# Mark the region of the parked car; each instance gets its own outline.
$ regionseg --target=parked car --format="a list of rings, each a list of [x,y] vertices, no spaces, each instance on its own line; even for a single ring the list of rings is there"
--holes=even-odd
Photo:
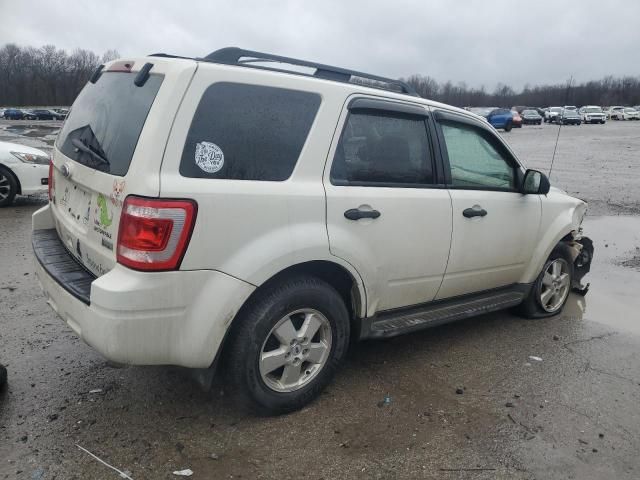
[[[528,124],[541,125],[542,121],[542,117],[540,115],[536,110],[532,109],[526,109],[521,114],[522,118],[522,122],[526,125]]]
[[[32,115],[34,115],[36,120],[61,120],[65,118],[64,116],[52,110],[46,109],[36,109],[31,111]]]
[[[50,156],[46,153],[37,149],[17,144],[5,142],[0,142],[0,207],[6,207],[12,203],[16,195],[28,195],[47,191]]]
[[[562,113],[563,109],[562,107],[550,107],[545,113],[544,119],[545,123],[553,123],[555,119],[558,115]]]
[[[3,116],[5,119],[16,120],[21,120],[25,118],[25,114],[22,110],[13,108],[4,109]]]
[[[69,111],[68,109],[62,108],[57,108],[52,110],[62,116],[63,120],[68,115]]]
[[[340,365],[352,339],[385,338],[503,308],[517,307],[526,318],[556,316],[589,267],[593,244],[581,234],[586,203],[552,187],[543,172],[526,169],[494,128],[470,112],[421,98],[404,82],[278,56],[230,48],[196,59],[153,56],[128,60],[130,72],[122,72],[122,62],[107,62],[79,94],[54,146],[48,205],[33,214],[33,237],[37,275],[51,306],[80,337],[112,361],[129,364],[170,364],[213,371],[218,365],[232,392],[268,414],[297,410],[318,396]],[[322,76],[284,70],[291,66],[317,70]],[[375,80],[375,88],[350,81],[353,76]],[[264,60],[263,64],[241,62],[247,57]]]
[[[581,117],[576,110],[563,109],[561,113],[554,118],[554,122],[558,124],[567,125],[581,125]]]
[[[516,111],[512,110],[513,126],[515,128],[521,128],[522,126],[523,120],[520,114]]]
[[[618,120],[622,119],[622,113],[625,107],[623,106],[611,106],[607,112],[607,116],[609,119],[613,119]]]
[[[597,123],[604,124],[606,121],[606,115],[599,106],[585,106],[580,109],[579,113],[583,122],[586,123]]]
[[[629,107],[625,107],[623,110],[615,112],[616,116],[616,119],[625,120],[640,120],[640,112],[633,108]]]
[[[496,129],[503,129],[504,131],[508,132],[513,128],[514,124],[514,119],[511,111],[507,109],[499,108],[494,109],[489,111],[486,116],[487,121]]]
[[[24,115],[23,119],[28,120],[36,120],[37,118],[33,111],[29,109],[24,109],[22,110]]]

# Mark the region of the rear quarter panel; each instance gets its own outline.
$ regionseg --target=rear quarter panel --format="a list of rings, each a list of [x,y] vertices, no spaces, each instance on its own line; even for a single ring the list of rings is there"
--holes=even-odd
[[[292,76],[238,67],[201,63],[176,117],[162,165],[161,178],[161,193],[162,197],[194,198],[198,205],[197,220],[189,246],[181,266],[183,270],[209,269],[220,271],[257,286],[289,266],[313,260],[325,260],[342,265],[358,280],[358,274],[352,267],[329,252],[326,224],[325,193],[322,182],[323,169],[342,105],[348,93],[343,86],[329,84],[319,89],[318,84],[299,76]],[[183,177],[179,172],[182,153],[194,113],[206,88],[217,82],[228,82],[254,84],[320,93],[321,104],[291,177],[284,181],[257,181]]]

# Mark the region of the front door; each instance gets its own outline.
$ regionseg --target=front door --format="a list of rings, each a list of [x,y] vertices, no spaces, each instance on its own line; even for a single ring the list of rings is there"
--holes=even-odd
[[[331,253],[351,263],[360,273],[366,289],[368,315],[381,311],[432,301],[441,285],[448,258],[452,226],[450,197],[446,188],[439,186],[435,168],[434,142],[428,129],[427,110],[422,106],[360,98],[352,101],[343,113],[338,128],[341,135],[332,147],[324,181],[327,201],[327,227]]]
[[[519,281],[530,259],[538,237],[541,214],[541,202],[538,195],[524,195],[518,192],[517,185],[522,174],[521,167],[493,130],[452,116],[437,120],[452,202],[453,230],[450,257],[443,283],[438,295],[439,299],[510,285]]]

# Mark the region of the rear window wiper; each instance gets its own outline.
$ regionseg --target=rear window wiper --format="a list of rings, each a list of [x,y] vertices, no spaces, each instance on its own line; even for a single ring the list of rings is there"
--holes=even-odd
[[[95,151],[79,139],[72,139],[71,142],[74,147],[78,150],[88,154],[101,163],[106,165],[110,165],[110,162],[102,155]]]

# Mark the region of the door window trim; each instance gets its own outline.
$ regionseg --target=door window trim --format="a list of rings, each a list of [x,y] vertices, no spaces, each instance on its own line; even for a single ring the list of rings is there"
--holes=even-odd
[[[448,189],[455,190],[468,190],[491,191],[511,193],[520,193],[518,186],[522,183],[524,176],[524,171],[522,166],[500,137],[495,134],[487,125],[483,125],[482,121],[474,119],[468,116],[452,112],[441,110],[436,110],[433,115],[436,126],[436,133],[440,149],[444,171],[445,184]],[[445,139],[441,123],[446,122],[455,123],[478,130],[482,137],[486,140],[494,147],[514,170],[514,176],[515,186],[512,188],[507,188],[483,186],[467,186],[453,185],[451,173],[451,168]]]
[[[445,183],[444,170],[441,164],[441,154],[436,135],[431,113],[426,105],[412,104],[359,95],[346,100],[343,110],[346,114],[342,123],[336,131],[338,135],[333,148],[333,155],[328,170],[328,178],[331,185],[339,187],[362,187],[393,188],[436,189],[449,188]],[[399,118],[408,116],[421,117],[424,125],[432,167],[434,183],[365,182],[336,180],[331,177],[331,171],[336,158],[337,147],[341,140],[347,125],[352,114],[363,113],[367,112],[374,113],[380,113]]]

